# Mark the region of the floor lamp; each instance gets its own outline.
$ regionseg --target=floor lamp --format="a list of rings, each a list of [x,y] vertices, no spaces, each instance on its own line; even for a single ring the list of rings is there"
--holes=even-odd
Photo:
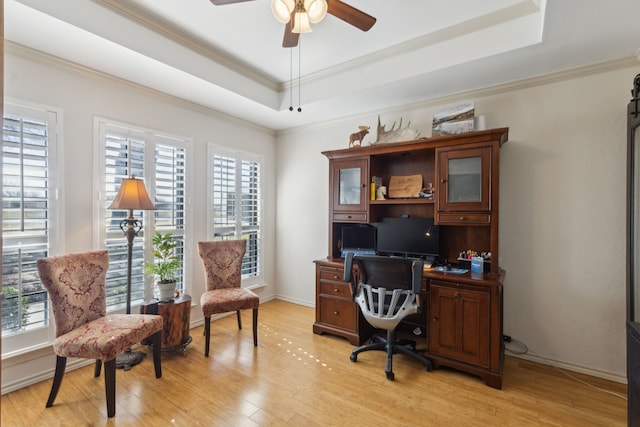
[[[122,182],[116,197],[108,208],[112,210],[120,210],[129,209],[129,214],[128,218],[121,221],[120,227],[127,238],[127,280],[126,303],[126,314],[131,314],[131,291],[132,285],[131,281],[132,271],[132,251],[134,238],[142,228],[142,220],[135,219],[133,216],[133,210],[155,210],[153,203],[150,199],[147,192],[143,181],[136,178],[134,174],[129,178],[125,178]],[[116,357],[116,367],[128,370],[134,365],[140,362],[146,353],[140,352],[133,352],[130,348]]]

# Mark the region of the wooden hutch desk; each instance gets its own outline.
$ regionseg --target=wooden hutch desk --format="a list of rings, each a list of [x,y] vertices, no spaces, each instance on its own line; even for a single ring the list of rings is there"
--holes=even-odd
[[[440,259],[455,263],[460,252],[470,249],[491,254],[491,263],[487,273],[468,273],[460,275],[426,269],[423,280],[423,306],[421,314],[415,322],[427,339],[427,355],[435,367],[446,366],[480,376],[490,387],[501,388],[504,356],[503,331],[503,287],[505,272],[498,267],[499,195],[499,151],[508,138],[508,127],[490,130],[403,142],[389,143],[323,152],[329,158],[329,252],[327,258],[314,261],[316,268],[316,319],[312,330],[317,334],[329,333],[347,338],[354,345],[361,345],[374,332],[362,316],[356,303],[352,301],[348,282],[344,282],[343,262],[340,258],[342,228],[356,224],[375,223],[386,217],[399,217],[403,215],[420,218],[432,218],[440,228]],[[382,178],[382,185],[388,185],[391,176],[407,176],[421,174],[424,187],[435,182],[435,196],[431,199],[417,198],[370,200],[370,183],[373,176]],[[478,195],[470,200],[455,198],[460,162],[475,163],[474,172],[464,176],[465,181],[473,180]]]

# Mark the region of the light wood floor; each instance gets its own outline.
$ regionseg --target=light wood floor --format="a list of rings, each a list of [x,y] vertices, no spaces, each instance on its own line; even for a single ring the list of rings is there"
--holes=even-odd
[[[626,426],[626,400],[592,389],[562,375],[552,368],[507,356],[502,390],[491,389],[475,377],[443,368],[433,372],[426,372],[421,365],[400,355],[394,358],[395,381],[387,381],[384,372],[384,352],[362,353],[355,364],[348,360],[352,345],[342,338],[315,335],[311,332],[314,319],[314,309],[279,301],[269,301],[260,307],[258,347],[254,349],[252,343],[250,311],[243,314],[243,330],[238,332],[234,316],[225,317],[212,323],[212,345],[210,358],[204,358],[203,327],[192,330],[193,339],[186,356],[178,353],[163,355],[163,378],[155,379],[150,355],[129,371],[117,370],[117,405],[115,418],[107,419],[103,378],[93,378],[93,365],[66,373],[54,407],[44,408],[51,385],[50,380],[2,396],[2,426],[197,426],[534,426]],[[625,395],[627,386],[581,375],[576,376],[621,395]]]

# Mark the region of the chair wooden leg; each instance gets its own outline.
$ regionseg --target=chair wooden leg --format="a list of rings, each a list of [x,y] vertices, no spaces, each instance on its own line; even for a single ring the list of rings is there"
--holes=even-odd
[[[161,337],[162,339],[162,330],[155,333],[152,338],[153,348],[153,358],[156,378],[161,378],[162,376],[161,360],[162,342]]]
[[[116,387],[115,383],[116,379],[116,362],[115,358],[104,362],[105,372],[105,389],[107,405],[107,414],[109,419],[115,416],[115,411],[116,399],[115,397]]]
[[[99,377],[101,372],[102,361],[99,359],[97,359],[96,362],[94,372],[94,377]]]
[[[253,318],[252,322],[253,330],[253,336],[254,346],[257,346],[257,334],[258,314],[258,309],[256,308],[254,309],[253,310]]]
[[[241,314],[240,310],[237,310],[237,317],[238,327],[240,330],[242,329]]]
[[[53,383],[48,400],[45,407],[51,407],[54,402],[60,387],[65,371],[67,358],[61,356],[57,356],[56,361],[56,365]]]
[[[209,357],[210,339],[210,324],[211,318],[209,317],[205,317],[204,321],[205,349],[205,357]]]

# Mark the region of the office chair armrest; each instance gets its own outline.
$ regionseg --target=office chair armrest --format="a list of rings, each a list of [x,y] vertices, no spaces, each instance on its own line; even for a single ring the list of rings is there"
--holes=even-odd
[[[422,260],[414,260],[412,263],[412,290],[416,295],[420,295],[422,291],[422,286],[423,272],[424,264]]]
[[[346,282],[350,282],[352,281],[353,273],[353,256],[354,256],[353,252],[348,252],[346,255],[344,265],[344,281]]]
[[[353,262],[354,252],[348,252],[345,258],[344,269],[344,273],[343,275],[344,281],[349,283],[351,293],[351,297],[352,301],[355,301],[357,290],[357,285],[354,280],[353,273]]]

